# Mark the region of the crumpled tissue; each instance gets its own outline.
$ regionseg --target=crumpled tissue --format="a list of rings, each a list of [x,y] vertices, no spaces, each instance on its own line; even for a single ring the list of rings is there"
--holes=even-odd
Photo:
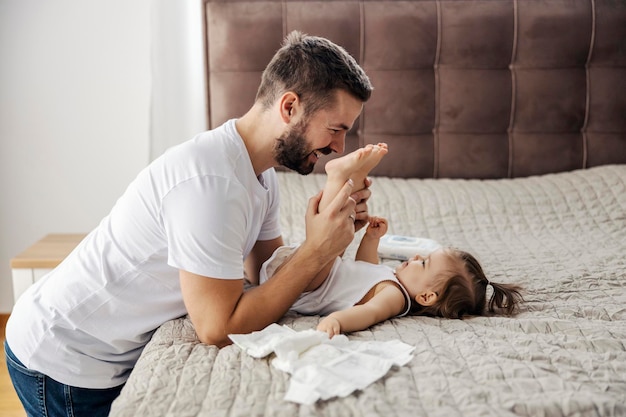
[[[254,358],[263,358],[274,352],[276,356],[270,361],[274,367],[291,375],[289,387],[285,396],[285,400],[303,404],[312,404],[319,400],[326,400],[336,396],[344,397],[357,390],[361,390],[382,377],[394,366],[404,366],[411,360],[414,347],[398,340],[382,341],[351,341],[344,335],[338,335],[330,339],[326,333],[312,329],[298,332],[284,325],[272,324],[262,330],[248,334],[230,334],[230,339],[246,353]]]

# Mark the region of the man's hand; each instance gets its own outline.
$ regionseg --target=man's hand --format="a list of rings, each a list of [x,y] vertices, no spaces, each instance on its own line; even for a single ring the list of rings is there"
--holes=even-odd
[[[354,237],[355,229],[354,223],[356,203],[350,196],[354,184],[349,180],[323,211],[319,213],[319,203],[321,199],[322,193],[310,198],[306,215],[306,238],[300,247],[299,252],[306,252],[311,258],[322,266],[341,254],[352,241]]]
[[[371,190],[368,188],[372,185],[372,181],[369,177],[365,179],[365,188],[352,194],[351,197],[356,203],[356,216],[354,224],[355,226],[355,232],[358,231],[366,225],[368,224],[369,218],[367,202],[371,195]]]

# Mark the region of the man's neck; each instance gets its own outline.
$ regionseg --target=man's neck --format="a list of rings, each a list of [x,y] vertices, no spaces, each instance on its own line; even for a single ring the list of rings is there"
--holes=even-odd
[[[281,136],[272,130],[277,122],[270,120],[270,111],[265,111],[256,103],[246,114],[237,120],[235,125],[238,132],[243,140],[247,150],[256,176],[258,176],[264,171],[277,165],[274,156],[275,138]]]

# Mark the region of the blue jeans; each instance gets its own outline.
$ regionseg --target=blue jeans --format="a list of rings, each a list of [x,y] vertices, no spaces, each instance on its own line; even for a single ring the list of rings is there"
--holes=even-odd
[[[70,386],[62,384],[39,372],[28,369],[17,359],[10,349],[8,344],[5,340],[5,355],[9,374],[18,396],[22,403],[29,417],[76,417],[87,416],[91,417],[108,416],[112,402],[119,394],[123,385],[107,389],[89,389]]]

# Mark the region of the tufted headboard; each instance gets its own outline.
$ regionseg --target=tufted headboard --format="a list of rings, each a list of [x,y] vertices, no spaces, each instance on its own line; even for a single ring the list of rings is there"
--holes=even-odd
[[[346,141],[346,152],[368,143],[387,142],[391,150],[372,174],[397,177],[497,178],[526,176],[615,163],[626,163],[626,0],[431,0],[409,1],[247,1],[205,0],[206,61],[208,94],[208,124],[212,128],[247,111],[253,102],[263,70],[289,31],[297,29],[309,34],[323,36],[345,47],[361,64],[376,89]],[[321,162],[315,170],[324,170]]]

